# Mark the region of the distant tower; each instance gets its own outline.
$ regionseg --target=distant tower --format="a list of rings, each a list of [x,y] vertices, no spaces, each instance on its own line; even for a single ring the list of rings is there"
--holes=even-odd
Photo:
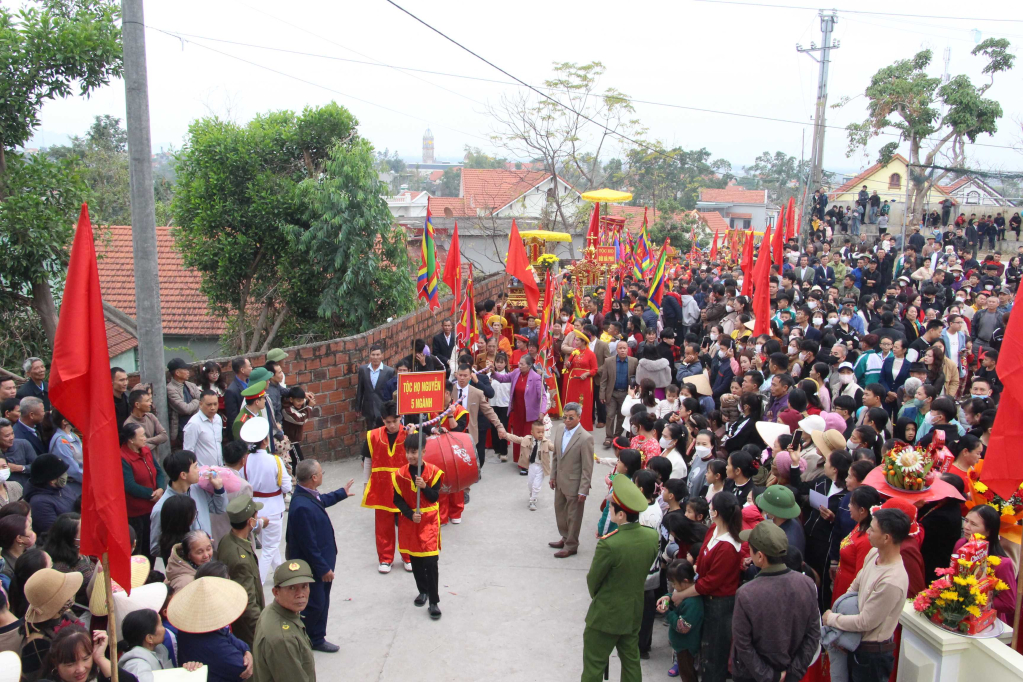
[[[423,147],[422,162],[431,164],[435,162],[434,145],[434,137],[430,129],[428,128],[423,137]]]

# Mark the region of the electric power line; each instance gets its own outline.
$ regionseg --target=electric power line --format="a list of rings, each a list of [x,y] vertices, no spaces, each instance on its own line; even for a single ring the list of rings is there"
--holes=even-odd
[[[854,14],[908,18],[946,20],[969,21],[1002,22],[1023,23],[1023,19],[991,18],[930,15],[922,15],[902,13],[869,11],[864,10],[834,9],[844,14]],[[738,5],[774,9],[802,10],[819,11],[818,7],[785,5],[750,2],[742,0],[693,0],[697,2],[715,4]]]

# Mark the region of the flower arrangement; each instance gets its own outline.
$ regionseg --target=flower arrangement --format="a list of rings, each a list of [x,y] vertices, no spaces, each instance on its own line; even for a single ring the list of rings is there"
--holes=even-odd
[[[898,442],[892,449],[885,453],[882,464],[886,482],[894,488],[909,491],[922,491],[928,488],[939,473],[934,467],[935,460],[931,452],[906,443]]]
[[[543,254],[537,259],[533,265],[536,270],[541,273],[546,273],[546,271],[551,270],[560,263],[558,257],[552,254]]]
[[[980,460],[969,472],[968,476],[971,495],[965,506],[970,509],[981,504],[986,504],[998,511],[1001,517],[1001,535],[1018,544],[1023,535],[1019,523],[1023,518],[1023,485],[1007,500],[1003,499],[992,491],[980,480],[983,469],[984,460]]]
[[[976,634],[990,626],[995,619],[992,604],[995,593],[1009,589],[1008,585],[994,577],[994,568],[1002,562],[999,556],[987,556],[987,543],[983,536],[977,535],[961,549],[959,556],[953,556],[950,567],[935,569],[939,576],[930,586],[916,596],[913,602],[914,608],[937,624],[947,629],[968,634]]]

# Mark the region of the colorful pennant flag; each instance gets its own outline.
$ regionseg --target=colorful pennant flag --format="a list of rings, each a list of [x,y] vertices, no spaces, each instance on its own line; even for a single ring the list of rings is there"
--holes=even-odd
[[[667,280],[666,261],[667,257],[669,240],[666,238],[654,273],[651,286],[648,295],[648,300],[650,305],[659,316],[661,312],[661,302],[665,288],[666,278]]]
[[[440,307],[438,296],[438,277],[436,259],[436,237],[428,202],[427,211],[422,239],[421,256],[421,263],[418,273],[417,284],[418,298],[426,300],[430,310]]]
[[[481,346],[481,336],[475,309],[474,294],[473,271],[472,264],[469,263],[464,295],[461,299],[460,308],[460,313],[456,327],[456,341],[459,348],[467,350],[474,355]]]

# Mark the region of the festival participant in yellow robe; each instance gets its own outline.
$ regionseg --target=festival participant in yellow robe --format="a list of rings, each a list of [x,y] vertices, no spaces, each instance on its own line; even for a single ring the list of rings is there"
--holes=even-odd
[[[590,339],[586,334],[577,330],[573,330],[575,348],[565,362],[565,370],[567,377],[567,386],[565,392],[565,403],[572,402],[578,402],[583,408],[583,413],[580,420],[584,430],[593,431],[593,379],[598,370],[596,356],[589,347]]]

